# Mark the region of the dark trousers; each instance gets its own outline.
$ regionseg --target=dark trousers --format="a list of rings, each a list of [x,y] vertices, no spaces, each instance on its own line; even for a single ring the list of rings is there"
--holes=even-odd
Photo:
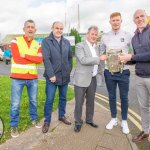
[[[116,73],[112,74],[107,70],[104,71],[105,80],[109,96],[109,103],[110,107],[111,115],[112,118],[116,118],[117,113],[116,98],[116,92],[117,86],[118,84],[120,94],[121,104],[121,110],[122,120],[127,120],[128,106],[128,98],[129,84],[129,80],[130,72],[127,68],[127,70],[123,70],[123,72],[121,73]]]
[[[96,89],[96,77],[93,77],[89,86],[88,87],[84,87],[74,86],[75,98],[75,109],[74,113],[75,121],[76,124],[81,125],[83,123],[82,118],[82,109],[85,97],[86,99],[86,122],[90,122],[89,123],[93,122],[94,108],[94,101]]]
[[[6,66],[7,65],[10,63],[10,59],[6,59],[5,62]]]

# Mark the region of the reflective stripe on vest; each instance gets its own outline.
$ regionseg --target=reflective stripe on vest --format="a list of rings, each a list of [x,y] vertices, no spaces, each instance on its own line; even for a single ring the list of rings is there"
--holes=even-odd
[[[37,41],[33,40],[32,41],[31,46],[30,44],[30,49],[26,43],[25,39],[23,37],[22,35],[22,37],[18,37],[16,38],[18,49],[20,54],[26,54],[34,56],[36,56],[38,52],[39,47],[39,43]],[[35,66],[38,66],[34,63],[28,64],[18,64],[14,61],[13,57],[12,60],[11,73],[27,74],[25,73],[27,73],[36,75],[37,73],[37,67]]]
[[[31,66],[19,64],[12,64],[11,67],[16,68],[21,68],[34,70],[38,68],[35,66]]]

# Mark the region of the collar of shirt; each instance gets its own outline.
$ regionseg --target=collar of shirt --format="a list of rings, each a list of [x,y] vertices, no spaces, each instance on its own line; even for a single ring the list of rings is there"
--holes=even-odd
[[[93,47],[91,43],[86,40],[87,43],[91,52],[93,57],[97,57],[97,55],[95,49],[96,45],[94,44],[93,43]]]
[[[150,27],[150,25],[148,23],[146,26],[142,31],[142,32],[140,32],[138,28],[136,29],[135,34],[138,34],[139,32],[139,34],[145,31],[146,30]]]
[[[29,48],[31,44],[31,43],[33,39],[33,38],[29,41],[27,37],[25,35],[23,36],[28,46]]]
[[[54,37],[56,41],[60,44],[61,38],[56,38]]]
[[[86,40],[86,44],[87,43],[92,54],[92,57],[98,57],[95,50],[96,44],[94,44],[92,45],[91,43]],[[96,75],[98,71],[98,65],[94,65],[92,76],[96,76]]]
[[[117,34],[121,33],[121,29],[117,31],[116,32],[112,30],[111,29],[111,33],[114,35],[118,35]]]
[[[93,44],[93,46],[87,39],[86,42],[90,48],[91,48],[91,47],[95,49],[96,45],[97,44]]]

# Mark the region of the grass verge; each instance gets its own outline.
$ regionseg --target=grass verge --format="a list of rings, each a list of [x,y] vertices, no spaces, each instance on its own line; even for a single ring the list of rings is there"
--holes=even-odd
[[[10,128],[9,124],[10,120],[10,102],[11,96],[10,98],[11,90],[11,80],[9,77],[1,76],[0,77],[0,116],[2,117],[4,124],[4,132],[3,136],[0,141],[0,143],[2,143],[8,139],[10,138]],[[20,114],[19,112],[20,120],[18,128],[19,126],[19,131],[23,131],[29,128],[31,125],[29,113],[29,104],[27,92],[26,87],[25,89],[24,87],[23,92],[20,105]],[[38,86],[38,93],[37,106],[39,119],[43,118],[44,114],[45,93],[45,81],[40,81],[39,79]],[[68,89],[67,98],[68,101],[73,99],[74,95],[74,94],[73,90],[69,87]],[[53,107],[53,111],[57,109],[58,107],[58,90],[56,93],[54,102]]]

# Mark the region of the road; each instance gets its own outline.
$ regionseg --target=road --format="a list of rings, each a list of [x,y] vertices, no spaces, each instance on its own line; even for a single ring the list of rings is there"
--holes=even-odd
[[[130,82],[129,99],[129,112],[128,117],[129,119],[128,124],[129,122],[130,132],[133,137],[134,136],[138,133],[141,128],[140,121],[141,117],[140,116],[140,111],[138,103],[136,96],[135,78],[134,66],[133,66],[131,67],[130,68],[131,73]],[[106,88],[105,83],[103,83],[103,86],[98,86],[97,88],[96,99],[96,103],[102,107],[103,107],[108,110],[109,110],[108,96]],[[3,61],[2,63],[0,60],[0,75],[4,75],[9,76],[10,72],[10,65],[5,65]],[[140,150],[150,150],[150,143],[149,141],[145,141],[141,143],[140,143],[137,145],[139,149]],[[118,108],[117,106],[118,112],[118,116],[117,116],[121,121],[120,110],[120,104],[119,91],[117,91],[117,96]],[[39,65],[38,69],[39,73],[39,77],[40,79],[44,79],[43,76],[43,71],[44,71],[43,67],[40,67]],[[71,73],[71,77],[72,75],[74,73]]]

